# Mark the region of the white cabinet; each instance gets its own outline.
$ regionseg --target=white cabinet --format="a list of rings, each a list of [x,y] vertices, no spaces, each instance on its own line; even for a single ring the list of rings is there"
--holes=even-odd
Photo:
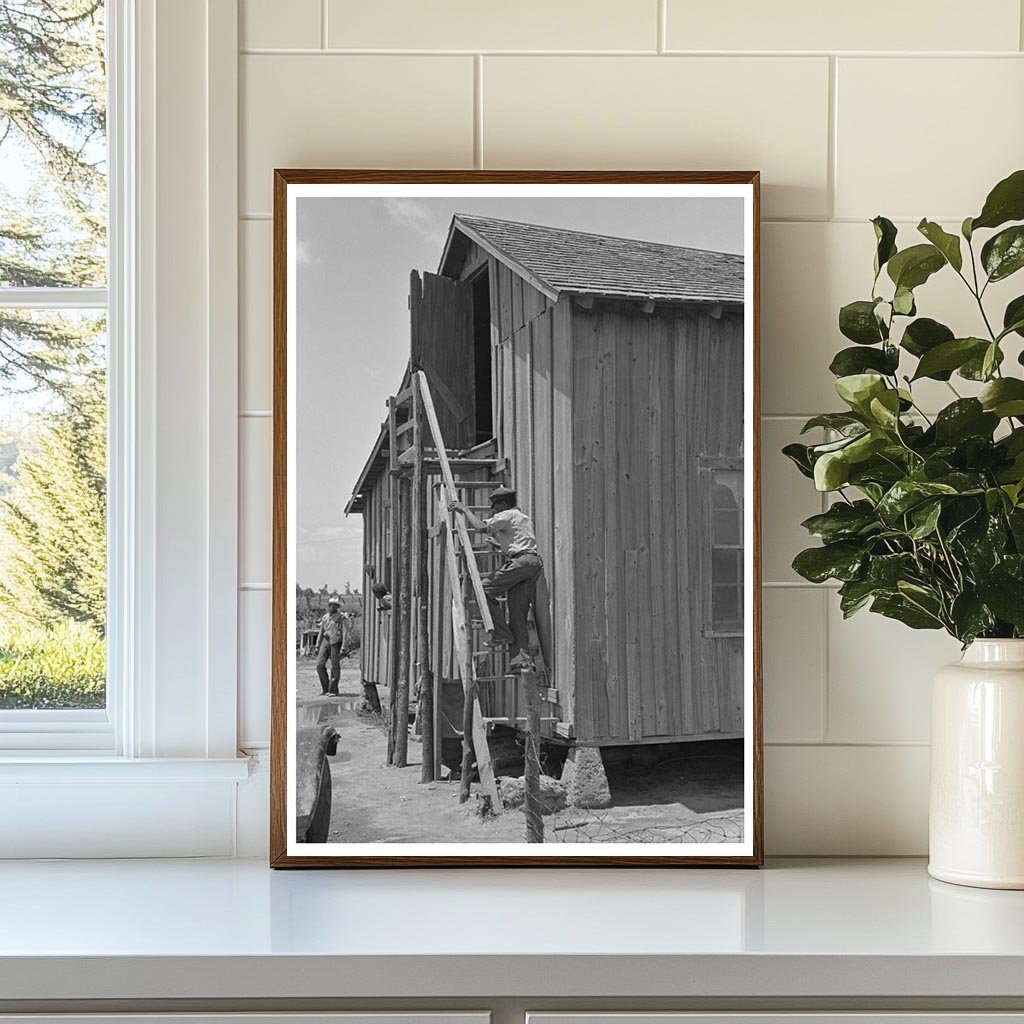
[[[491,1016],[489,1012],[436,1011],[426,1012],[401,1011],[397,1012],[382,1012],[360,1011],[310,1014],[277,1012],[229,1014],[219,1013],[115,1014],[116,1013],[88,1014],[0,1015],[0,1024],[490,1024]]]
[[[606,1013],[534,1012],[527,1014],[526,1024],[1024,1024],[1024,1014],[1012,1013],[932,1012],[927,1013],[845,1012],[801,1012],[786,1011],[771,1013],[723,1013],[649,1012],[645,1013],[611,1012]]]

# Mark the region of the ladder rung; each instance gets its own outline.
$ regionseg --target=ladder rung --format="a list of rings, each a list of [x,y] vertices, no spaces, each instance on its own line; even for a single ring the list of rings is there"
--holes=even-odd
[[[404,433],[414,428],[415,424],[415,420],[411,418],[396,427],[396,437],[400,436]]]
[[[456,488],[477,489],[492,489],[499,485],[496,481],[461,480],[456,479],[454,481]],[[491,506],[484,506],[488,508]]]

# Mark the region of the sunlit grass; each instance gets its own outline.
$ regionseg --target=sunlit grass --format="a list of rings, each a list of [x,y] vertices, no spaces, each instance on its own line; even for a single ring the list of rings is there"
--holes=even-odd
[[[49,629],[35,629],[0,626],[0,709],[99,708],[105,705],[105,642],[91,626],[69,621]]]

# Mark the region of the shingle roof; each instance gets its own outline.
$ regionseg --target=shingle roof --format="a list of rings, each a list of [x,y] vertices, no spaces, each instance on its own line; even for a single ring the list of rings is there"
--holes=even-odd
[[[634,299],[681,301],[743,302],[743,256],[491,218],[456,214],[452,228],[459,228],[502,258],[520,267],[554,293],[582,293]]]

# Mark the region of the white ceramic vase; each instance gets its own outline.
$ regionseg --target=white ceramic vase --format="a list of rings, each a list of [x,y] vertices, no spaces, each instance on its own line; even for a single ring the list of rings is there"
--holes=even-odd
[[[1024,640],[977,640],[969,646],[959,662],[939,670],[933,684],[930,810],[929,873],[937,879],[958,884],[990,888],[1024,889]]]

